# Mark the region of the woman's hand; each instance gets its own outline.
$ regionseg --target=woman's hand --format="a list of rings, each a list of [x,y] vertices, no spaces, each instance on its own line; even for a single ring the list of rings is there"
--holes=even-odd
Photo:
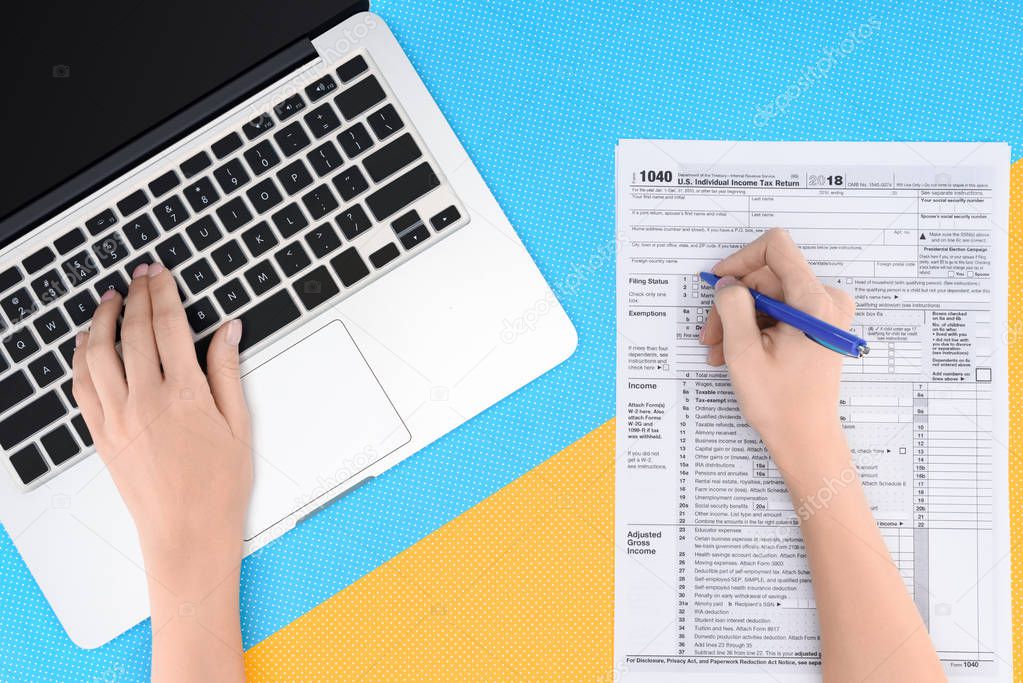
[[[224,680],[242,673],[237,597],[245,518],[252,487],[252,470],[249,415],[240,383],[238,349],[242,323],[231,320],[214,335],[208,354],[208,380],[199,367],[186,316],[172,275],[158,264],[136,268],[124,305],[120,356],[114,346],[122,299],[115,291],[105,293],[94,315],[90,331],[79,335],[73,361],[74,395],[103,460],[137,526],[149,582],[154,637],[153,678],[172,680]]]
[[[738,402],[748,422],[758,431],[785,476],[795,475],[813,465],[806,453],[819,453],[822,442],[832,442],[840,430],[838,409],[842,356],[814,342],[794,327],[758,316],[748,289],[755,289],[843,329],[851,324],[856,306],[846,292],[825,286],[818,280],[786,230],[776,229],[766,232],[745,247],[718,263],[712,271],[721,277],[716,289],[715,302],[700,338],[709,348],[708,361],[712,366],[727,365]]]

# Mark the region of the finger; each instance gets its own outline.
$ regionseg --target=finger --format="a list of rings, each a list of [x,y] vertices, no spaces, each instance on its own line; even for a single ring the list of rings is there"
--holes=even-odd
[[[127,393],[127,388],[122,361],[115,348],[117,319],[121,309],[122,300],[117,290],[108,290],[101,296],[101,301],[94,313],[91,324],[86,347],[87,360],[94,386],[103,405],[110,406],[124,399]]]
[[[719,343],[712,346],[708,349],[707,364],[715,367],[719,367],[725,364],[723,345]]]
[[[72,394],[90,430],[104,421],[104,412],[90,373],[86,355],[89,334],[81,331],[76,337],[76,346],[72,359]]]
[[[760,329],[757,324],[753,298],[746,287],[742,286],[736,278],[730,276],[721,278],[716,286],[715,304],[719,312],[723,329],[722,349],[725,361],[731,368],[740,363],[755,362],[763,357],[763,349]]]
[[[175,281],[170,272],[159,263],[149,265],[148,274],[149,279],[148,286],[151,302],[154,334],[161,364],[166,377],[185,381],[190,375],[201,374],[197,360],[190,330]]]
[[[249,414],[241,383],[239,367],[239,343],[242,331],[242,324],[240,320],[231,320],[220,327],[214,335],[211,341],[207,357],[207,373],[209,385],[216,404],[236,436],[247,435],[249,430]]]
[[[774,298],[778,298],[782,296],[781,284],[777,277],[766,265],[739,280],[745,287],[756,290]],[[720,317],[716,307],[712,306],[701,334],[701,342],[709,346],[719,344],[723,338],[723,330],[721,326]]]
[[[840,327],[847,328],[852,322],[854,318],[856,307],[854,299],[846,291],[830,286],[825,286],[825,289],[831,298],[835,308],[836,314],[836,319],[832,322]]]
[[[813,314],[819,310],[823,299],[814,295],[824,295],[823,286],[812,271],[799,248],[785,230],[773,229],[764,233],[752,242],[715,265],[712,270],[719,276],[728,275],[743,277],[767,265],[781,282],[785,302]]]
[[[141,264],[134,271],[126,300],[121,339],[122,351],[129,390],[134,387],[156,384],[161,378],[159,355],[153,330],[151,300],[149,291],[148,264]]]

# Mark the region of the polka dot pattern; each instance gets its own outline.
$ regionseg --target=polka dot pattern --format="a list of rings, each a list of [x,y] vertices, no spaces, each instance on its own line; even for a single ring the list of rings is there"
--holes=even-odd
[[[613,515],[615,424],[613,419],[247,652],[246,662],[249,681],[597,681],[611,678],[613,640]]]
[[[1018,663],[1023,661],[1023,576],[1023,454],[1023,409],[1023,352],[1017,340],[1023,321],[1023,161],[1018,161],[1011,167],[1010,182],[1010,212],[1009,251],[1010,272],[1008,312],[1010,341],[1015,337],[1017,342],[1009,346],[1010,427],[1009,472],[1012,580],[1013,645],[1014,681],[1023,681],[1023,668]]]
[[[613,153],[618,138],[877,140],[997,140],[1010,142],[1018,158],[1023,140],[1023,42],[1023,4],[1015,2],[906,3],[866,0],[802,3],[582,2],[508,2],[373,0],[373,7],[394,31],[575,324],[580,348],[567,362],[247,559],[242,570],[243,639],[248,648],[256,645],[610,419],[614,413],[614,376]],[[0,681],[131,681],[148,679],[149,625],[145,622],[102,648],[83,652],[70,643],[5,532],[0,535]],[[766,122],[756,117],[769,103],[776,108]],[[505,624],[513,633],[530,627],[527,621]],[[478,679],[504,680],[510,677],[481,673]],[[491,600],[506,599],[496,582]],[[819,63],[833,55],[826,73]]]

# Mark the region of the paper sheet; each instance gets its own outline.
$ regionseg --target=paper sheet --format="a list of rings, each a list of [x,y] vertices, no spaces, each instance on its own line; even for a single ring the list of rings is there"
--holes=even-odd
[[[955,681],[1011,680],[1011,631],[1009,579],[1007,345],[1014,340],[1006,322],[1009,147],[991,143],[774,143],[622,141],[617,149],[617,314],[618,318],[615,667],[616,681],[679,680],[681,674],[697,674],[694,680],[818,680],[820,645],[813,593],[797,520],[781,478],[757,436],[742,420],[725,371],[708,366],[698,336],[713,296],[695,275],[773,226],[787,228],[823,281],[852,293],[858,305],[853,331],[870,342],[871,354],[845,363],[840,408],[844,429],[875,518],[950,675]],[[836,492],[822,491],[819,505]]]

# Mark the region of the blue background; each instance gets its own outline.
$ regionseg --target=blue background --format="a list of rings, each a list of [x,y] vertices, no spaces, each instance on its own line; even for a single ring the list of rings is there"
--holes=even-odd
[[[618,138],[1008,141],[1017,160],[1023,135],[1023,7],[1008,3],[827,2],[810,7],[792,3],[519,2],[381,0],[372,6],[391,26],[575,323],[581,339],[577,353],[566,363],[247,559],[242,570],[243,641],[252,646],[613,416],[614,412],[614,265],[606,252],[613,233],[613,150]],[[119,681],[147,679],[151,632],[148,621],[94,652],[79,650],[66,636],[4,532],[0,538],[0,681]],[[874,23],[869,36],[844,45],[850,31]],[[835,54],[824,74],[821,60]]]

